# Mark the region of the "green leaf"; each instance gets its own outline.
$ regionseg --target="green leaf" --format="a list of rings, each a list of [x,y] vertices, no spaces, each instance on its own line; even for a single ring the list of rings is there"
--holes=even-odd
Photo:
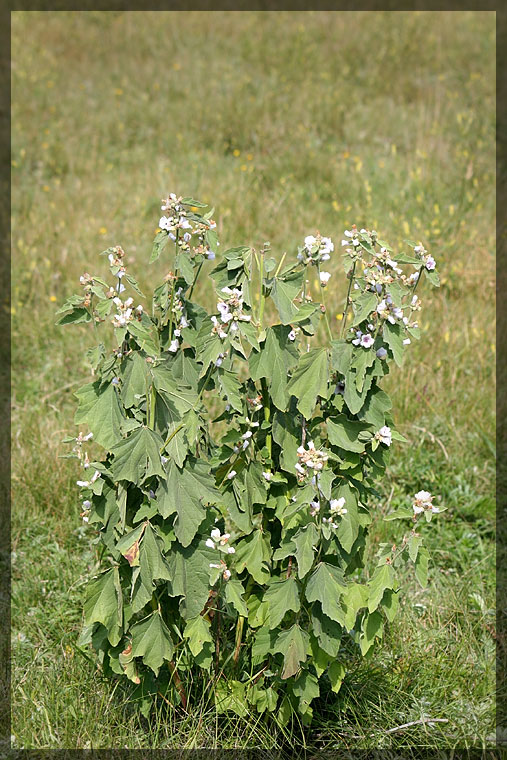
[[[294,467],[298,460],[297,453],[297,449],[301,441],[301,424],[298,425],[294,415],[276,411],[273,418],[272,433],[273,439],[280,447],[280,465],[282,469],[293,475],[295,472]]]
[[[165,661],[170,661],[173,656],[174,648],[170,633],[167,627],[163,621],[159,612],[155,611],[148,619],[134,625],[131,630],[132,640],[132,655],[135,657],[142,657],[144,664],[151,668],[156,675],[158,675],[159,670]]]
[[[316,404],[318,396],[327,397],[328,377],[328,354],[326,348],[316,348],[302,354],[287,387],[287,392],[296,397],[298,409],[306,419],[310,419]]]
[[[268,537],[262,530],[258,529],[247,537],[238,542],[235,555],[236,561],[236,572],[241,573],[246,567],[256,582],[262,584],[266,583],[270,575],[269,564],[271,557],[271,549]]]
[[[213,324],[210,318],[205,318],[197,336],[196,347],[196,358],[198,362],[202,363],[202,368],[199,377],[202,377],[208,369],[210,364],[215,362],[223,351],[228,348],[228,343],[223,342],[216,333],[212,333]]]
[[[298,565],[298,576],[301,580],[309,571],[314,563],[315,553],[314,547],[317,543],[319,536],[315,523],[311,522],[305,528],[301,529],[294,535],[292,540],[296,546],[296,552],[295,554]]]
[[[341,339],[332,341],[331,344],[332,349],[331,362],[332,369],[337,370],[343,375],[346,375],[350,368],[352,358],[353,348],[352,344]]]
[[[366,397],[365,403],[358,415],[361,420],[369,424],[374,426],[377,430],[384,426],[386,418],[386,414],[392,407],[392,403],[388,395],[382,390],[376,386],[373,386]]]
[[[298,351],[288,337],[291,328],[279,324],[266,330],[266,338],[260,351],[253,351],[249,359],[249,367],[252,380],[256,381],[262,378],[268,378],[271,398],[276,407],[282,411],[286,409],[288,401],[287,386],[287,379],[289,371],[298,361]]]
[[[295,681],[292,686],[292,691],[299,701],[299,712],[302,714],[306,713],[312,700],[318,697],[320,694],[318,679],[309,670],[303,670]]]
[[[170,596],[181,596],[179,607],[180,613],[185,620],[193,618],[201,613],[208,599],[210,586],[210,563],[217,562],[217,552],[205,546],[204,539],[198,543],[185,548],[176,543],[172,546],[168,559],[172,579],[168,584],[168,592]]]
[[[222,398],[225,398],[232,408],[242,414],[243,408],[243,401],[241,393],[241,384],[234,373],[221,367],[217,371],[216,379],[217,378],[220,390],[220,394]]]
[[[419,535],[412,535],[408,542],[408,550],[411,561],[415,563],[417,559],[418,554],[422,541],[422,537]]]
[[[248,609],[243,597],[244,589],[240,580],[236,579],[230,579],[225,586],[225,600],[234,607],[240,616],[248,617]]]
[[[346,674],[346,670],[344,665],[338,661],[334,661],[329,667],[327,672],[331,683],[331,687],[333,692],[338,693],[342,684],[344,678]]]
[[[215,706],[218,713],[222,713],[230,710],[241,717],[245,717],[249,713],[245,692],[245,684],[234,680],[219,680],[215,688]]]
[[[264,596],[269,605],[269,625],[270,629],[277,628],[282,621],[286,613],[290,610],[298,612],[300,608],[300,602],[297,584],[293,576],[286,579],[276,579],[271,583]]]
[[[87,584],[84,606],[84,626],[90,626],[94,623],[101,623],[108,631],[108,638],[112,646],[116,646],[119,642],[122,634],[122,599],[118,568],[112,568]]]
[[[403,338],[404,332],[399,324],[392,324],[386,321],[383,327],[383,337],[393,354],[395,362],[398,366],[402,365],[404,349],[403,342]]]
[[[165,248],[167,244],[169,239],[168,232],[164,230],[160,230],[156,235],[153,242],[152,250],[150,259],[150,263],[158,259],[160,255]]]
[[[376,568],[374,573],[367,585],[368,587],[368,609],[370,613],[374,612],[378,607],[382,599],[385,589],[394,589],[394,572],[392,566],[387,563]]]
[[[375,638],[382,638],[383,632],[383,622],[381,614],[377,611],[370,614],[365,615],[362,622],[361,630],[361,634],[359,638],[360,649],[363,656],[367,653],[373,644]]]
[[[148,586],[155,580],[172,580],[172,575],[168,564],[162,552],[164,547],[162,539],[156,535],[150,524],[148,523],[145,530],[140,549],[140,566],[144,584]]]
[[[125,419],[116,389],[111,383],[101,387],[100,382],[96,381],[83,386],[75,394],[79,403],[74,419],[76,425],[87,424],[94,436],[94,440],[108,450],[121,439],[121,423]]]
[[[55,324],[58,325],[77,324],[90,322],[92,318],[90,313],[88,309],[83,307],[73,307],[71,312],[66,314],[58,319]]]
[[[135,398],[136,395],[141,396],[146,396],[146,381],[148,374],[148,366],[146,362],[138,352],[134,352],[122,360],[121,367],[122,379],[121,396],[124,406],[128,409],[139,404],[139,400]]]
[[[347,483],[343,483],[333,494],[334,498],[345,498],[347,513],[341,517],[335,532],[336,537],[343,548],[349,554],[359,533],[359,520],[357,506],[357,491]]]
[[[122,554],[128,561],[131,567],[134,566],[139,566],[139,542],[143,534],[147,524],[142,524],[121,538],[116,545],[116,550]]]
[[[424,269],[424,273],[426,277],[433,286],[438,287],[440,286],[440,279],[438,274],[436,270],[431,270],[431,271],[425,268]]]
[[[356,583],[351,583],[347,588],[343,596],[342,602],[345,608],[345,626],[348,631],[353,628],[355,624],[358,611],[368,605],[368,595],[369,591],[366,586]]]
[[[280,316],[280,319],[283,325],[288,325],[298,313],[298,309],[293,303],[294,298],[298,295],[302,288],[304,276],[304,270],[283,276],[275,277],[273,283],[270,295],[275,304]]]
[[[313,630],[319,642],[321,648],[332,657],[336,657],[340,648],[340,644],[342,632],[342,627],[335,621],[325,615],[319,602],[315,602],[312,606],[311,613],[311,618]]]
[[[210,623],[199,614],[195,617],[187,620],[185,628],[183,633],[183,637],[189,639],[189,647],[194,657],[197,657],[203,649],[206,643],[213,643],[213,639],[210,630]]]
[[[345,591],[346,587],[342,572],[339,568],[324,562],[320,562],[308,580],[305,593],[306,597],[309,602],[319,601],[325,614],[333,620],[342,624],[344,623],[344,613],[339,603],[339,600]]]
[[[143,314],[142,321],[133,320],[127,324],[128,331],[135,339],[140,348],[152,357],[158,357],[160,353],[160,346],[158,332],[155,326],[147,315]]]
[[[300,628],[298,624],[294,624],[289,630],[281,632],[277,638],[273,649],[273,653],[281,653],[284,657],[284,663],[281,675],[281,679],[286,679],[295,675],[300,669],[301,663],[306,660],[307,650],[309,643],[309,635]]]
[[[190,286],[194,283],[194,267],[193,262],[191,258],[188,253],[181,251],[176,258],[176,267],[185,280],[186,284]]]
[[[381,606],[384,611],[389,622],[393,621],[398,611],[399,607],[399,593],[390,589],[387,589],[384,593],[381,604]]]
[[[354,318],[351,324],[352,327],[356,326],[368,318],[371,313],[376,309],[378,301],[376,293],[366,292],[353,301]]]
[[[184,547],[189,546],[206,514],[203,504],[218,504],[222,495],[213,485],[214,480],[209,465],[204,461],[189,457],[186,461],[184,467],[180,469],[173,460],[168,463],[167,475],[165,480],[161,480],[156,493],[160,514],[165,518],[176,512],[177,516],[174,525],[175,535]]]
[[[149,477],[153,475],[165,476],[160,457],[160,452],[163,442],[158,434],[146,427],[140,427],[135,430],[125,439],[110,448],[114,456],[111,468],[111,475],[115,481],[126,480],[140,485]]]
[[[367,431],[370,427],[361,422],[350,420],[343,413],[327,420],[327,432],[330,443],[348,451],[361,453],[365,450],[365,443],[358,439],[361,432]]]

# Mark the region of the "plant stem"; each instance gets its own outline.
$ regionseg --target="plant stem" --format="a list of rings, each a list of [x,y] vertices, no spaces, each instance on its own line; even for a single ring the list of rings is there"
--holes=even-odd
[[[269,423],[270,419],[270,401],[268,389],[266,379],[262,377],[261,382],[264,412],[264,418],[265,422]],[[270,466],[271,468],[272,448],[272,436],[270,431],[266,436],[266,446],[269,452]]]
[[[202,260],[198,267],[197,272],[187,297],[189,301],[191,297],[196,283],[202,268],[204,262]]]
[[[176,689],[180,697],[182,705],[185,710],[187,709],[187,698],[186,693],[173,660],[168,663],[169,669],[173,678]]]
[[[261,252],[260,257],[259,272],[260,278],[259,293],[260,301],[259,308],[258,329],[259,335],[262,330],[263,318],[264,314],[265,298],[263,282],[264,274],[264,252]]]
[[[236,626],[235,643],[235,647],[233,657],[233,664],[234,668],[237,668],[239,657],[242,638],[245,617],[239,615]]]
[[[323,315],[324,313],[325,322],[328,335],[330,342],[333,340],[332,334],[327,313],[327,309],[325,300],[324,289],[320,277],[321,272],[320,271],[320,262],[318,265],[319,284],[320,288],[321,300],[322,305],[324,308]]]
[[[354,278],[356,266],[356,262],[354,262],[351,272],[345,304],[344,310],[342,313],[342,325],[340,335],[341,338],[345,330],[347,316],[348,314],[348,310],[350,302],[350,294]]]

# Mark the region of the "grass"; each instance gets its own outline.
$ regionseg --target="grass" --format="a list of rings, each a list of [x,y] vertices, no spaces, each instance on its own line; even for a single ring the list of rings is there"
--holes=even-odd
[[[12,211],[13,485],[12,728],[14,746],[29,748],[261,748],[290,756],[303,750],[377,748],[397,750],[490,747],[494,744],[494,341],[495,15],[489,12],[17,12],[13,13]],[[370,557],[380,541],[396,539],[397,527],[380,519],[386,504],[400,505],[419,488],[428,488],[448,510],[425,530],[432,558],[429,586],[423,591],[407,573],[400,614],[370,660],[354,663],[337,698],[320,700],[312,728],[290,727],[284,730],[255,717],[218,716],[199,694],[188,716],[160,707],[148,722],[140,715],[123,683],[109,684],[76,646],[84,584],[96,565],[90,531],[80,525],[74,462],[57,458],[64,450],[59,441],[73,429],[73,390],[89,376],[82,352],[93,340],[88,330],[55,328],[55,309],[76,288],[83,270],[107,274],[96,253],[121,242],[143,284],[161,279],[164,263],[145,267],[163,196],[171,190],[215,203],[222,246],[270,242],[277,258],[317,229],[334,238],[337,251],[328,268],[333,273],[328,296],[334,332],[345,291],[338,249],[343,230],[353,223],[376,228],[398,247],[404,238],[421,239],[437,259],[443,283],[439,291],[423,290],[422,341],[412,346],[403,368],[387,378],[399,426],[410,444],[396,447],[372,530]],[[385,733],[390,729],[422,717],[447,718],[445,723]]]

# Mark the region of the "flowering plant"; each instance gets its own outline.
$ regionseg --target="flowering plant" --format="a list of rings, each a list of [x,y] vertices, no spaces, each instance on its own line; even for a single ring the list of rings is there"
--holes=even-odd
[[[60,324],[92,323],[96,332],[107,325],[114,330],[87,352],[94,379],[77,391],[76,423],[91,431],[69,439],[87,474],[80,481],[83,519],[97,532],[94,540],[101,548],[101,572],[88,583],[84,607],[85,625],[80,642],[93,644],[105,673],[124,674],[137,685],[146,711],[154,694],[187,707],[187,687],[198,668],[215,675],[208,679],[218,710],[272,712],[282,722],[297,710],[309,723],[314,699],[326,688],[338,692],[354,647],[365,656],[383,633],[384,620],[392,620],[398,605],[397,567],[401,561],[412,560],[419,582],[426,584],[428,556],[416,527],[419,518],[440,511],[427,491],[416,493],[412,508],[393,512],[385,518],[411,518],[414,524],[397,546],[381,545],[377,566],[365,581],[361,573],[376,479],[382,477],[392,442],[405,440],[394,428],[389,396],[379,387],[392,362],[401,365],[406,346],[420,335],[416,319],[421,303],[415,292],[422,275],[438,286],[434,260],[421,245],[408,241],[410,253],[396,253],[372,230],[345,230],[343,263],[349,282],[339,336],[333,337],[324,296],[331,275],[320,268],[335,252],[330,237],[307,235],[294,263],[275,262],[266,243],[260,251],[244,246],[227,249],[209,274],[217,292],[216,313],[210,314],[191,297],[207,259],[215,259],[219,246],[215,222],[204,204],[172,194],[165,202],[150,260],[158,259],[173,241],[174,263],[148,303],[134,304],[143,296],[119,246],[105,250],[114,284],[85,273],[81,278],[84,293],[73,296],[62,306]],[[90,437],[106,451],[102,460],[91,462],[85,447]],[[310,293],[308,275],[313,267],[319,289],[316,300]],[[280,318],[273,324],[265,325],[265,304]]]

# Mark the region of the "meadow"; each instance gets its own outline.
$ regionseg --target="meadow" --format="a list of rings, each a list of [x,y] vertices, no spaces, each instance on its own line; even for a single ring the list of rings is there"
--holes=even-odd
[[[261,748],[288,757],[298,751],[381,748],[397,750],[491,747],[495,744],[495,421],[494,417],[495,305],[495,14],[490,12],[16,12],[12,14],[12,576],[12,745],[27,748]],[[89,324],[70,330],[55,326],[55,311],[68,295],[79,291],[79,277],[85,270],[106,276],[106,263],[96,256],[110,245],[122,244],[142,286],[159,281],[170,266],[166,260],[147,265],[162,198],[172,191],[213,203],[222,247],[245,244],[259,248],[268,239],[277,260],[317,230],[335,240],[328,297],[333,331],[337,334],[346,286],[338,244],[345,228],[367,226],[401,248],[405,238],[421,241],[436,258],[443,282],[439,290],[422,287],[422,338],[411,346],[402,369],[387,379],[398,427],[410,443],[395,446],[371,535],[369,556],[373,558],[380,542],[396,540],[397,523],[383,523],[382,515],[425,487],[448,509],[424,530],[431,556],[430,582],[424,590],[407,571],[399,614],[372,657],[352,667],[337,697],[316,704],[314,725],[281,728],[258,717],[220,716],[196,694],[193,711],[176,713],[162,705],[148,721],[140,715],[123,682],[108,683],[96,668],[89,650],[78,647],[84,584],[97,565],[91,530],[80,522],[75,460],[62,459],[62,438],[73,433],[74,392],[90,375],[82,353],[94,341]],[[199,296],[208,306],[214,294],[203,277]],[[444,723],[399,726],[429,717],[448,720]]]

